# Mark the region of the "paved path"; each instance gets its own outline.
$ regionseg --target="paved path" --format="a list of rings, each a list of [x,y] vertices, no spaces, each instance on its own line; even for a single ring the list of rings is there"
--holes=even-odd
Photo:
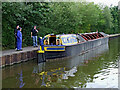
[[[37,50],[38,48],[39,47],[35,47],[35,48],[31,46],[29,47],[24,47],[22,51],[17,51],[14,49],[6,50],[2,51],[2,56],[10,55],[20,53],[30,51]]]

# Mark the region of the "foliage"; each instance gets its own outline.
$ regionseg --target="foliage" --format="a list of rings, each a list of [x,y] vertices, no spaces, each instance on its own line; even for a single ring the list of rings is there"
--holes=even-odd
[[[34,25],[37,25],[37,29],[39,30],[38,36],[43,36],[50,33],[59,34],[66,33],[76,33],[93,32],[97,30],[106,32],[107,33],[120,33],[120,31],[118,31],[118,12],[117,7],[112,7],[108,8],[108,7],[103,8],[102,6],[94,4],[95,3],[81,2],[78,3],[74,2],[3,2],[2,5],[2,30],[3,28],[2,37],[2,41],[3,49],[6,48],[14,48],[14,44],[15,40],[14,35],[14,30],[17,24],[19,24],[21,28],[22,26],[23,42],[23,46],[31,46],[32,44],[32,39],[30,36],[31,29],[32,29]]]
[[[118,15],[119,11],[118,13],[118,6],[117,6],[110,8],[112,16],[113,16],[113,21],[112,22],[113,24],[112,33],[120,33],[120,29],[117,28],[119,27],[118,22],[119,21],[118,18],[119,18]]]
[[[118,10],[118,29],[119,31],[118,32],[120,33],[120,10]]]
[[[4,49],[4,47],[7,48],[14,48],[15,45],[14,44],[15,40],[14,35],[14,30],[17,24],[18,24],[22,27],[23,41],[23,46],[27,46],[32,45],[32,38],[30,37],[31,29],[32,29],[34,25],[40,26],[44,25],[45,21],[45,18],[47,14],[49,11],[47,3],[35,3],[31,2],[27,3],[26,1],[26,3],[20,2],[15,3],[11,2],[13,3],[4,2],[3,4],[2,2],[2,11],[3,9],[2,15],[2,19],[3,17],[2,22],[3,29],[2,36],[2,44]],[[42,33],[41,30],[42,32],[42,28],[40,28],[41,32],[40,30],[39,32]],[[42,36],[45,35],[44,33]]]

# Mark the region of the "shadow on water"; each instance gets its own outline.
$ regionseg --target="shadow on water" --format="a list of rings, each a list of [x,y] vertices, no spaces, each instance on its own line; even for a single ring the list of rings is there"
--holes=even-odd
[[[45,88],[47,87],[52,88],[79,88],[77,87],[84,88],[117,88],[118,86],[117,78],[115,81],[115,79],[118,74],[117,75],[118,65],[118,58],[120,55],[120,49],[118,49],[120,37],[115,39],[110,41],[109,44],[102,45],[82,55],[80,55],[73,57],[65,59],[58,60],[54,60],[38,64],[36,62],[38,61],[34,60],[30,61],[25,63],[23,63],[9,67],[3,68],[3,87],[10,88]],[[114,78],[112,78],[114,83],[112,85],[107,82],[110,80],[111,80],[111,75],[116,75],[116,77]]]

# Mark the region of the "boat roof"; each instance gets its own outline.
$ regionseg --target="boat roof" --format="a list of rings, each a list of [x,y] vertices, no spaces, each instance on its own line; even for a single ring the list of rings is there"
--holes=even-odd
[[[107,36],[109,34],[105,34],[104,32],[92,32],[88,33],[77,33],[81,35],[84,34],[92,34],[99,33],[103,35],[103,36]],[[75,34],[63,34],[65,33],[61,34],[57,34],[55,35],[52,33],[53,34],[49,34],[43,37],[55,36],[57,36],[68,35],[77,35]]]
[[[57,35],[51,34],[49,34],[43,37],[55,36],[57,36],[68,35],[77,35],[75,34],[55,34]]]

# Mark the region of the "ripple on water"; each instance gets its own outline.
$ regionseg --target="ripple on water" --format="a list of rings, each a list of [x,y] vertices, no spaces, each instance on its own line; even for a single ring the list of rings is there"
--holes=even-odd
[[[116,68],[107,68],[109,69],[105,69],[101,70],[102,72],[98,74],[94,75],[94,79],[92,83],[87,83],[87,88],[98,88],[96,87],[105,88],[118,88],[118,69]],[[105,72],[107,73],[102,73]]]

